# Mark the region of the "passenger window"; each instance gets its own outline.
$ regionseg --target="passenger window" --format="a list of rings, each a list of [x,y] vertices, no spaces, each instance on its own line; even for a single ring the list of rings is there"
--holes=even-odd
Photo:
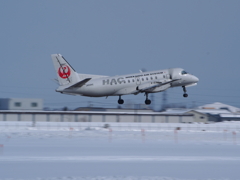
[[[153,80],[152,76],[151,79],[152,80]]]
[[[128,83],[130,83],[130,80],[128,80]]]
[[[134,79],[132,79],[132,82],[134,82]]]
[[[157,76],[155,76],[155,79],[157,79]]]
[[[148,78],[145,79],[148,80]]]
[[[144,81],[144,78],[142,78],[142,81]]]

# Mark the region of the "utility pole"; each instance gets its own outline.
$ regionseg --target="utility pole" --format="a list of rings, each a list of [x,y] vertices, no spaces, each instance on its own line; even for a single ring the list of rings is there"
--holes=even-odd
[[[161,109],[162,111],[165,110],[165,109],[167,105],[167,91],[163,91],[162,96],[162,108]]]
[[[155,99],[154,101],[154,95],[155,94],[151,93],[151,108],[154,112],[155,107],[154,103]]]

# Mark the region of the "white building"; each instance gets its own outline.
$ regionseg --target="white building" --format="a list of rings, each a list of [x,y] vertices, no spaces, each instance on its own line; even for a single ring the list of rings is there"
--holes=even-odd
[[[0,110],[42,110],[43,108],[43,100],[41,99],[34,99],[16,98],[0,98]]]
[[[224,121],[240,121],[240,108],[217,102],[216,103],[203,105],[204,106],[199,106],[198,108],[194,109],[188,109],[174,108],[166,109],[166,111],[161,113],[174,114],[190,114],[194,115],[194,121],[197,122],[202,122],[206,123],[211,121],[215,122]]]
[[[204,106],[200,106],[197,108],[202,109],[210,109],[208,110],[214,109],[212,110],[216,109],[214,110],[220,109],[218,110],[224,109],[229,111],[233,113],[240,113],[240,108],[239,108],[225,104],[219,102],[215,102],[215,103],[203,105]]]

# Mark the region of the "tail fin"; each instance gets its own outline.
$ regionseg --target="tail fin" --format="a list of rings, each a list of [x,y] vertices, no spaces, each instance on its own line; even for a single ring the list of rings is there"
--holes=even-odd
[[[55,68],[60,86],[70,85],[76,83],[80,80],[78,74],[72,67],[64,58],[61,54],[52,54],[51,56],[53,61],[54,67]]]

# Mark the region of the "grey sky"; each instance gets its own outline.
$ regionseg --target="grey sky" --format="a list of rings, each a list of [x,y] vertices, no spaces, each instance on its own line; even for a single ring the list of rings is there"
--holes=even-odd
[[[61,53],[79,73],[83,73],[107,75],[118,75],[138,72],[142,68],[153,70],[176,67],[181,67],[200,78],[198,86],[188,88],[189,97],[186,99],[182,97],[182,88],[168,89],[168,103],[183,103],[189,106],[193,104],[200,105],[217,101],[240,107],[240,85],[239,81],[240,75],[239,69],[240,65],[240,1],[146,1],[64,1],[51,1],[0,1],[0,7],[1,39],[0,43],[1,61],[0,81],[1,85],[0,97],[10,97],[43,98],[45,102],[45,107],[60,107],[67,106],[71,107],[88,106],[90,100],[94,106],[116,107],[118,97],[100,98],[95,98],[76,96],[62,95],[55,92],[57,85],[52,81],[56,76],[51,59],[50,54]],[[122,97],[126,102],[143,103],[145,99],[143,93],[137,96],[131,95]],[[162,100],[162,93],[156,93],[155,98],[155,106],[160,107]]]

